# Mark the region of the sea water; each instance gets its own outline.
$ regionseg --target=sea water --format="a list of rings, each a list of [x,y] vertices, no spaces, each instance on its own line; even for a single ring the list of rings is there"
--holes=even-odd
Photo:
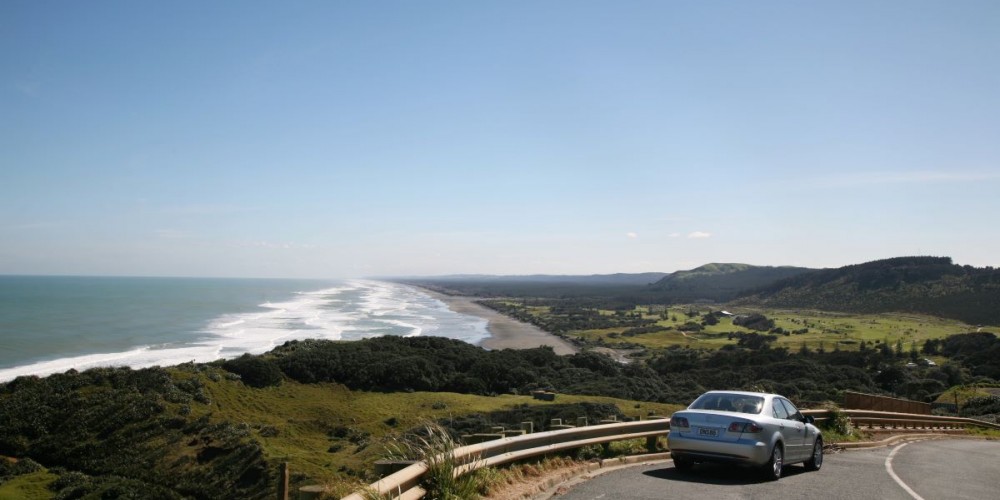
[[[246,279],[0,276],[0,383],[24,375],[46,375],[72,369],[80,370],[100,366],[167,366],[191,361],[200,362],[266,352],[287,341],[302,339],[356,340],[376,336],[442,336],[477,344],[487,337],[486,319],[452,312],[444,303],[415,288],[393,283],[369,280],[333,281]]]

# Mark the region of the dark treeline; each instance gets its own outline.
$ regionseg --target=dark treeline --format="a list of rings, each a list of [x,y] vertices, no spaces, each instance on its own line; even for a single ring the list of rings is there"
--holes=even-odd
[[[603,355],[588,352],[559,357],[548,348],[490,351],[449,339],[383,337],[354,342],[305,341],[290,342],[260,358],[280,370],[286,376],[304,383],[337,382],[353,389],[380,391],[446,391],[485,395],[545,389],[563,393],[610,396],[628,399],[685,404],[705,390],[723,388],[774,391],[805,402],[838,401],[843,390],[888,394],[928,401],[949,387],[979,378],[988,382],[1000,369],[1000,358],[994,354],[1000,345],[993,333],[976,333],[951,336],[939,349],[941,353],[954,352],[954,362],[936,366],[916,365],[921,352],[883,344],[862,344],[860,351],[811,351],[803,349],[794,354],[783,348],[771,348],[766,335],[747,334],[747,341],[715,351],[671,347],[646,361],[620,364]],[[961,350],[953,346],[982,345],[989,341],[987,348]]]
[[[561,334],[577,330],[616,328],[652,328],[658,320],[652,319],[644,319],[635,309],[634,305],[625,310],[619,310],[610,315],[605,315],[586,301],[566,299],[559,300],[547,299],[537,299],[536,303],[549,306],[549,313],[542,315],[533,315],[521,304],[500,300],[479,300],[477,303],[524,322],[533,324],[550,333]]]
[[[525,394],[533,390],[552,389],[563,393],[601,395],[648,401],[666,401],[664,395],[670,388],[643,364],[622,365],[603,355],[595,353],[582,353],[571,356],[558,356],[549,348],[490,351],[456,340],[432,337],[403,338],[390,336],[349,342],[339,342],[310,340],[289,342],[265,356],[290,378],[304,383],[335,382],[356,390],[395,392],[400,391],[439,391],[486,395],[509,393]]]

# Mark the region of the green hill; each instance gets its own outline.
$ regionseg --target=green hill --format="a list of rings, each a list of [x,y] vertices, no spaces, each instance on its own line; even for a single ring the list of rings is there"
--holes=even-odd
[[[804,308],[863,313],[894,312],[913,312],[961,320],[971,324],[1000,324],[1000,270],[989,267],[983,268],[955,265],[949,257],[900,257],[831,269],[819,270],[801,274],[742,293],[735,302],[740,305],[750,305],[773,308]]]
[[[666,300],[674,302],[695,302],[703,300],[722,302],[732,299],[743,290],[761,287],[780,280],[800,275],[814,270],[811,269],[787,266],[776,267],[731,263],[710,263],[694,269],[675,272],[650,285],[649,289]]]

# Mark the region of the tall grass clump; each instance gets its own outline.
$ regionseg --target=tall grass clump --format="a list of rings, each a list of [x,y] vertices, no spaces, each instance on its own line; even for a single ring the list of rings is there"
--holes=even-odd
[[[856,437],[857,431],[849,416],[845,413],[835,404],[831,402],[822,404],[822,408],[827,411],[827,418],[821,425],[824,431],[829,435],[824,436],[825,442],[848,441]]]
[[[426,422],[414,433],[395,439],[386,446],[388,458],[392,460],[423,460],[428,468],[421,481],[421,485],[427,492],[426,498],[445,500],[458,500],[477,499],[490,488],[486,480],[490,475],[481,473],[464,473],[470,469],[474,469],[479,459],[477,456],[456,457],[454,452],[460,446],[444,428],[434,422]]]

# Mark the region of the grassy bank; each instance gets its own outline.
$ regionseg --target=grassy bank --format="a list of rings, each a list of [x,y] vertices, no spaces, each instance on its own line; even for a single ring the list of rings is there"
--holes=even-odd
[[[192,416],[209,415],[212,420],[247,423],[261,443],[268,461],[287,461],[294,472],[305,475],[318,482],[334,482],[345,479],[347,472],[361,473],[384,453],[383,445],[388,437],[419,425],[426,420],[443,421],[472,414],[482,414],[525,406],[542,407],[548,405],[582,403],[604,403],[614,405],[625,415],[634,416],[653,414],[668,415],[677,409],[677,405],[637,402],[605,397],[560,395],[552,402],[538,401],[529,396],[503,395],[492,397],[440,392],[385,393],[352,391],[339,384],[303,384],[288,380],[280,386],[259,389],[249,388],[240,382],[223,378],[215,382],[205,378],[204,383],[212,404],[198,407]],[[191,376],[179,372],[176,376]]]

